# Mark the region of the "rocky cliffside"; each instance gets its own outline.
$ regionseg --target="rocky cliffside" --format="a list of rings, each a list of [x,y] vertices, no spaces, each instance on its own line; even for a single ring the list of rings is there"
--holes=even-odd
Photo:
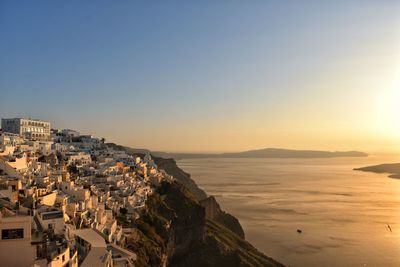
[[[220,206],[216,200],[213,196],[207,198],[200,201],[200,203],[205,209],[206,213],[206,217],[224,226],[239,236],[244,239],[245,237],[244,231],[237,218],[221,210]]]
[[[146,210],[139,219],[131,223],[120,221],[125,227],[132,227],[133,231],[128,237],[126,247],[134,252],[139,256],[135,266],[170,267],[241,267],[284,266],[260,252],[244,239],[244,232],[238,220],[233,216],[223,211],[214,197],[207,197],[206,193],[198,187],[189,174],[180,169],[174,160],[157,157],[153,157],[159,168],[174,176],[175,182],[163,182],[157,189],[155,194],[148,198],[146,205]],[[112,144],[113,148],[122,149],[133,154],[131,149]]]
[[[244,232],[242,227],[238,219],[226,212],[222,211],[219,205],[216,200],[213,196],[207,197],[206,193],[198,187],[196,183],[191,179],[190,175],[178,167],[174,159],[167,159],[156,157],[154,159],[159,168],[164,170],[171,175],[187,188],[194,196],[199,203],[205,208],[206,213],[206,217],[215,221],[224,226],[241,237],[245,238]]]
[[[184,186],[176,182],[163,182],[155,194],[148,199],[146,212],[136,221],[131,225],[138,229],[134,236],[130,236],[127,241],[127,248],[137,253],[138,257],[137,266],[163,266],[184,267],[188,266],[197,267],[209,267],[216,266],[220,267],[259,266],[282,266],[281,264],[262,254],[241,237],[207,216],[205,209]]]
[[[157,165],[160,169],[164,169],[167,173],[171,175],[187,188],[195,197],[199,201],[204,199],[207,198],[207,194],[196,185],[196,184],[191,178],[190,174],[189,174],[185,172],[177,166],[176,162],[174,159],[170,158],[167,159],[159,157],[154,157],[154,160]]]
[[[201,200],[207,198],[207,194],[197,186],[195,182],[191,179],[190,175],[178,167],[174,159],[170,158],[160,157],[153,157],[155,162],[160,168],[165,170],[168,174],[172,175],[181,183],[187,188],[189,189],[191,193],[195,196],[197,200]],[[129,154],[133,155],[137,155],[142,157],[146,154],[151,152],[145,149],[135,149],[119,145],[112,143],[107,143],[106,145],[116,150],[123,150]]]

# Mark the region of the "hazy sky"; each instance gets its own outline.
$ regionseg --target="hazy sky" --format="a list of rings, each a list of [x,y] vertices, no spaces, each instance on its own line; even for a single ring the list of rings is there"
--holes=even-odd
[[[400,1],[330,1],[268,1],[78,1],[0,1],[0,117],[26,116],[50,120],[55,127],[76,129],[84,133],[90,133],[124,145],[168,151],[231,151],[267,147],[325,149],[400,150]]]

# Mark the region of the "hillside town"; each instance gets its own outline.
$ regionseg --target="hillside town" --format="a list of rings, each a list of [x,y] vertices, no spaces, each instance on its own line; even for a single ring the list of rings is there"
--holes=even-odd
[[[75,267],[80,266],[134,266],[138,255],[126,248],[126,240],[135,232],[134,228],[123,227],[121,221],[129,223],[139,218],[146,207],[146,200],[162,180],[173,180],[173,177],[157,167],[150,155],[135,156],[106,145],[104,139],[82,134],[74,130],[66,129],[60,130],[52,129],[50,122],[25,118],[1,119],[0,144],[0,249],[1,266],[11,267],[18,266],[52,267],[61,266]]]

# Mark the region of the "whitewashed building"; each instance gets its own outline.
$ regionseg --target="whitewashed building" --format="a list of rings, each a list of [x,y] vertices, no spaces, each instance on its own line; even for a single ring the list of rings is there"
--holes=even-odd
[[[2,119],[2,124],[1,122],[3,132],[13,133],[24,137],[30,140],[50,140],[50,122],[43,121],[39,120],[24,118],[12,118],[10,119]]]

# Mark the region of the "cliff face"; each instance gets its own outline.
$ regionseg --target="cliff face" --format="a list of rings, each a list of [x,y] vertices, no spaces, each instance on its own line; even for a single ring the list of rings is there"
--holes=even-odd
[[[156,163],[160,169],[164,169],[168,174],[173,175],[175,179],[176,179],[188,189],[205,209],[207,218],[219,223],[238,235],[243,238],[245,237],[243,229],[238,220],[233,216],[221,210],[221,209],[215,198],[213,196],[207,197],[206,193],[198,187],[196,183],[191,179],[190,175],[178,167],[174,159],[167,159],[156,157],[154,159]]]
[[[221,210],[221,209],[215,198],[212,196],[209,197],[200,201],[200,203],[205,209],[207,218],[212,220],[224,226],[236,234],[240,237],[244,239],[245,235],[242,227],[240,224],[238,219],[231,215]]]
[[[158,157],[156,157],[152,154],[155,162],[160,169],[164,169],[167,173],[173,176],[182,184],[194,195],[197,200],[201,200],[207,198],[207,194],[197,186],[195,182],[191,179],[190,175],[178,167],[174,159],[170,158],[165,158],[161,156],[168,156],[168,153],[156,152],[157,155],[161,155]],[[142,157],[151,151],[144,149],[135,149],[119,145],[112,143],[107,143],[106,145],[116,150],[123,150],[127,153],[133,155],[137,155]]]
[[[171,175],[187,188],[195,197],[198,200],[202,200],[206,198],[208,198],[207,197],[206,193],[197,186],[195,182],[191,179],[190,174],[187,173],[178,167],[174,159],[168,158],[170,159],[159,158],[161,157],[155,157],[154,160],[157,165],[160,169],[164,169],[167,173]]]
[[[192,195],[181,185],[177,183],[173,183],[163,182],[159,187],[154,195],[148,198],[146,205],[146,211],[134,223],[121,222],[124,227],[133,227],[137,230],[131,235],[129,235],[126,243],[127,248],[135,252],[139,256],[135,266],[167,266],[173,257],[178,257],[188,254],[192,250],[194,245],[202,242],[205,225],[205,211],[201,206],[195,205],[195,201]]]
[[[201,206],[192,194],[182,185],[178,183],[163,182],[155,194],[148,199],[146,212],[132,225],[139,229],[136,237],[128,238],[127,247],[137,253],[138,257],[137,266],[163,266],[184,267],[188,266],[199,267],[209,267],[216,266],[221,267],[250,266],[283,266],[258,251],[241,237],[217,222],[206,216],[205,208]]]
[[[163,182],[153,195],[149,197],[146,203],[146,211],[141,214],[140,218],[132,223],[119,221],[125,227],[133,227],[133,233],[127,236],[126,247],[134,252],[139,256],[135,266],[170,267],[233,267],[284,266],[260,252],[244,239],[244,232],[238,220],[233,216],[222,211],[214,197],[208,197],[204,191],[197,187],[196,183],[191,179],[189,174],[180,169],[174,159],[168,159],[152,157],[160,169],[164,169],[167,173],[174,176],[177,182]],[[113,145],[115,148],[122,149],[132,154],[129,148]]]

